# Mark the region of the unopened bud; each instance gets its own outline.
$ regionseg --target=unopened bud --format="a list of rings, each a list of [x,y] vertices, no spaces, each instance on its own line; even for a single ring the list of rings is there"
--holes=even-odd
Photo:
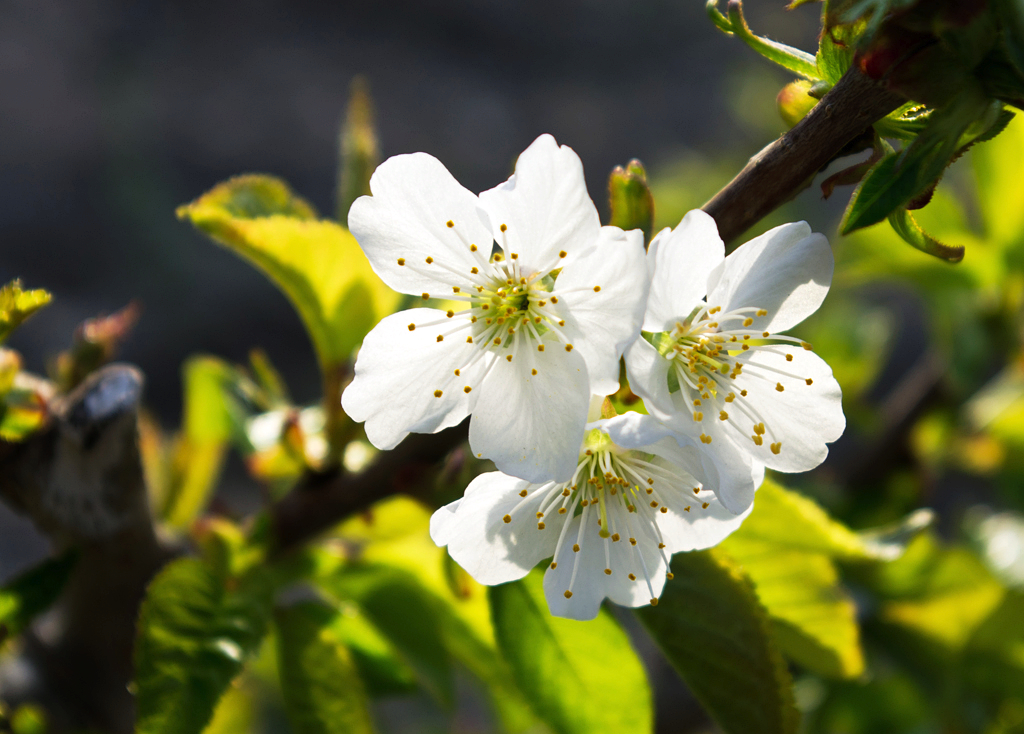
[[[337,219],[345,225],[349,209],[357,197],[370,194],[369,179],[381,159],[374,122],[374,110],[368,83],[364,77],[358,76],[352,80],[350,97],[345,120],[340,133],[340,153],[337,201]]]
[[[785,86],[779,93],[776,100],[781,117],[789,127],[793,127],[804,118],[817,103],[817,99],[810,95],[812,82],[805,80],[797,80]]]
[[[645,242],[649,242],[652,233],[654,213],[654,203],[648,184],[644,167],[638,160],[634,159],[624,168],[619,165],[610,173],[608,186],[609,202],[611,215],[609,224],[625,230],[639,229],[643,231]]]

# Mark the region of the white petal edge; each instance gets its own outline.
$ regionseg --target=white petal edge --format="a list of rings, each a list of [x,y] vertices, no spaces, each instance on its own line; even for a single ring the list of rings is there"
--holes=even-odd
[[[701,210],[693,210],[686,214],[674,231],[661,232],[648,250],[648,269],[651,275],[651,286],[642,330],[649,332],[671,331],[677,321],[684,320],[705,297],[709,274],[724,261],[724,245],[713,218]]]
[[[827,238],[818,233],[813,233],[805,221],[779,226],[744,244],[728,256],[722,264],[713,271],[708,280],[708,305],[721,306],[724,312],[744,307],[765,309],[768,313],[762,317],[755,316],[751,328],[759,331],[782,332],[800,323],[818,309],[830,289],[834,266],[834,258]]]
[[[582,164],[577,154],[567,146],[560,146],[550,134],[540,136],[519,156],[513,176],[504,183],[480,195],[480,203],[490,219],[495,241],[505,250],[506,258],[516,253],[522,267],[529,271],[546,271],[566,264],[569,260],[558,257],[562,250],[573,258],[595,243],[600,227],[598,212],[587,192]]]
[[[639,229],[625,232],[616,227],[602,227],[595,245],[586,254],[567,265],[557,279],[554,291],[569,310],[565,332],[586,362],[593,395],[607,395],[619,390],[619,361],[626,347],[638,337],[647,299],[648,286],[642,233]]]
[[[450,282],[453,276],[443,265],[465,273],[468,283],[470,269],[479,263],[468,247],[475,243],[482,253],[490,254],[492,239],[488,224],[480,217],[478,196],[461,186],[439,160],[423,152],[390,157],[376,169],[370,180],[371,195],[358,198],[349,210],[348,224],[374,270],[391,288],[404,293],[418,295],[424,292],[439,295],[450,293]],[[429,256],[434,262],[429,264],[425,261]]]

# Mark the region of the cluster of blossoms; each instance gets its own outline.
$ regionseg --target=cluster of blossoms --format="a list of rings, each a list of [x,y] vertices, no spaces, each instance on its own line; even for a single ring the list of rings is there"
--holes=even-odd
[[[380,449],[391,449],[411,432],[434,433],[470,417],[469,443],[476,456],[493,460],[498,470],[474,478],[461,499],[437,511],[431,521],[431,537],[480,583],[497,584],[521,578],[544,559],[551,558],[544,582],[551,613],[577,619],[594,618],[604,598],[629,607],[657,603],[674,552],[713,547],[741,524],[767,467],[789,473],[818,466],[845,427],[840,390],[829,368],[804,341],[782,334],[818,309],[829,288],[834,261],[827,240],[803,223],[781,226],[742,246],[727,258],[714,221],[702,211],[689,212],[677,228],[660,231],[645,252],[642,232],[603,226],[585,187],[582,165],[576,153],[545,134],[523,152],[509,181],[478,196],[463,188],[437,159],[422,153],[392,157],[371,178],[372,195],[359,198],[349,212],[349,225],[379,277],[398,292],[446,302],[446,309],[414,308],[384,318],[365,339],[341,402],[349,417],[364,422],[368,439]],[[622,358],[631,390],[642,399],[648,413],[609,414],[604,396],[618,392]]]

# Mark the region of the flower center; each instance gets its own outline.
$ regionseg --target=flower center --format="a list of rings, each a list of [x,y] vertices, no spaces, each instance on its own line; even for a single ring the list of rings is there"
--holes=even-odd
[[[531,485],[520,492],[522,500],[503,520],[510,525],[513,515],[523,511],[535,512],[538,530],[544,530],[550,516],[563,520],[551,565],[555,569],[562,546],[570,542],[574,554],[573,571],[564,597],[571,599],[584,546],[587,523],[597,523],[605,556],[605,575],[612,575],[611,544],[627,541],[631,547],[627,575],[630,581],[640,583],[639,576],[647,584],[653,604],[656,604],[649,571],[641,550],[643,546],[655,546],[668,567],[669,560],[665,552],[666,545],[658,525],[659,516],[669,513],[666,499],[683,512],[707,510],[713,497],[700,498],[702,487],[695,479],[653,455],[639,450],[624,450],[614,444],[601,431],[593,431],[583,451],[573,478],[568,482]],[[569,518],[580,515],[580,524],[574,538],[568,537]],[[601,552],[595,548],[588,548],[588,552]],[[598,433],[603,439],[593,440]]]
[[[770,438],[769,447],[773,454],[780,454],[781,445],[764,419],[748,398],[750,390],[771,389],[781,393],[785,390],[777,376],[799,379],[807,385],[814,384],[812,379],[764,364],[750,362],[744,353],[761,350],[779,354],[784,344],[797,344],[809,351],[812,345],[792,337],[753,329],[754,320],[768,315],[766,310],[749,306],[721,314],[721,307],[709,307],[705,303],[671,331],[654,334],[644,333],[645,337],[671,365],[667,377],[670,394],[677,394],[690,405],[694,421],[703,422],[706,414],[723,422],[732,421],[731,411],[751,421],[753,426],[750,438],[758,446],[763,445],[765,434]],[[713,438],[702,431],[700,441],[710,444]],[[786,362],[793,362],[793,353],[785,353]],[[749,379],[743,372],[749,369]]]

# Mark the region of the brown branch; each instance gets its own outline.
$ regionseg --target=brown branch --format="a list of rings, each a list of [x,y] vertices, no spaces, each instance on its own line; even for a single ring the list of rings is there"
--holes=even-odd
[[[736,238],[808,185],[813,177],[840,153],[844,147],[864,133],[868,127],[907,101],[851,67],[840,80],[796,126],[755,155],[738,175],[701,208],[716,220],[721,237],[727,242]]]
[[[392,451],[382,452],[368,468],[359,474],[348,474],[339,470],[326,474],[310,474],[284,498],[271,508],[271,517],[278,552],[283,551],[302,544],[336,524],[343,518],[366,509],[380,499],[420,486],[425,475],[466,439],[468,422],[435,434],[412,434]]]

